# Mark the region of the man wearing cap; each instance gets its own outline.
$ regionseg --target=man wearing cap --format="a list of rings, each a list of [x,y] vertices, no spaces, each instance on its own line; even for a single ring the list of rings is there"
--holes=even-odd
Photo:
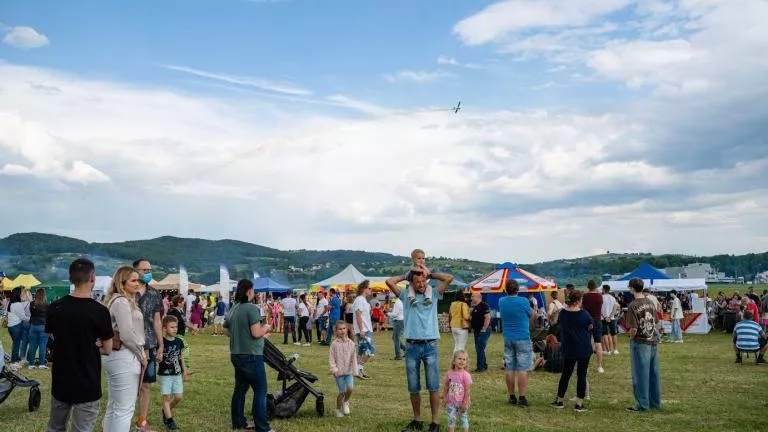
[[[406,353],[406,373],[408,390],[412,407],[414,418],[402,431],[422,431],[424,424],[421,417],[421,386],[419,370],[422,362],[425,370],[425,384],[429,393],[431,413],[431,421],[428,431],[433,432],[439,431],[439,393],[440,383],[438,363],[438,343],[440,338],[437,315],[437,301],[428,301],[424,294],[427,287],[427,280],[431,278],[440,281],[437,290],[439,298],[454,278],[448,274],[431,273],[424,265],[410,271],[407,275],[395,276],[388,279],[386,283],[391,292],[403,302],[404,332],[407,344]],[[397,284],[406,280],[410,280],[415,294],[415,302],[408,301],[408,290],[401,290]]]

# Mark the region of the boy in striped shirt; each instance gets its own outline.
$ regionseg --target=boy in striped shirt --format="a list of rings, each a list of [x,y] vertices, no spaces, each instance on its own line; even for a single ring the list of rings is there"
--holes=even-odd
[[[766,337],[765,333],[760,325],[753,321],[754,316],[752,310],[745,310],[743,320],[736,324],[733,331],[734,336],[733,340],[736,353],[736,363],[742,363],[741,352],[759,352],[757,360],[757,364],[765,363],[764,354],[768,346],[766,343]]]

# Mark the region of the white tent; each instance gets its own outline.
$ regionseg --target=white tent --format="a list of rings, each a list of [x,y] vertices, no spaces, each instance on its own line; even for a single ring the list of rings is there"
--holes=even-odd
[[[708,333],[712,330],[709,322],[706,304],[707,300],[707,286],[704,279],[655,279],[651,280],[643,280],[645,287],[649,288],[651,292],[656,292],[667,293],[673,290],[680,292],[690,292],[690,296],[691,311],[684,312],[684,318],[682,323],[683,333],[704,334]],[[612,292],[624,292],[629,291],[628,284],[629,281],[608,281],[604,283],[610,286]],[[671,328],[671,321],[664,319],[662,323],[667,333]],[[702,296],[696,295],[699,291],[703,292]]]
[[[368,279],[351,264],[350,264],[340,272],[333,276],[322,281],[312,284],[324,287],[326,286],[349,285],[356,285],[364,280]]]

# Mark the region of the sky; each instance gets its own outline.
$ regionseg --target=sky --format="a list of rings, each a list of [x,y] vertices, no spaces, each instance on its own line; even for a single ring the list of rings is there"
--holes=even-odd
[[[54,233],[95,241],[120,241],[169,235],[215,239],[231,238],[283,249],[361,249],[406,255],[414,248],[424,248],[429,256],[461,257],[494,262],[534,262],[614,251],[699,254],[765,252],[768,234],[768,3],[763,0],[515,0],[493,1],[214,0],[56,1],[4,0],[0,10],[0,188],[5,204],[0,221],[0,236],[29,231]]]

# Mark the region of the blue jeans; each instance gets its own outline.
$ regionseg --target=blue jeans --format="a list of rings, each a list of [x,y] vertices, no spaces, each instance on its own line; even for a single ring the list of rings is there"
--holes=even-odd
[[[327,344],[330,344],[333,336],[335,323],[340,319],[338,316],[329,316],[328,328],[326,336],[326,340],[325,340]]]
[[[8,328],[8,330],[12,340],[11,355],[11,362],[14,363],[20,361],[27,356],[28,341],[29,335],[29,321],[23,321],[19,324]]]
[[[402,341],[402,337],[404,329],[404,320],[392,320],[391,323],[393,330],[392,337],[394,348],[395,357],[400,359],[401,355],[401,350],[405,351],[406,347]]]
[[[681,324],[681,320],[677,319],[672,319],[671,322],[671,329],[670,338],[672,341],[681,340],[683,339],[682,334]]]
[[[297,341],[296,334],[296,316],[285,316],[283,325],[284,335],[284,344],[288,344],[288,340],[289,326],[292,333],[292,339],[294,343]]]
[[[439,391],[440,382],[438,362],[437,341],[424,342],[420,340],[417,344],[407,339],[406,360],[406,373],[408,390],[412,395],[421,392],[420,373],[420,367],[422,363],[424,364],[426,389],[430,392],[435,392]]]
[[[633,383],[633,391],[636,402],[635,408],[639,410],[660,409],[661,405],[660,373],[659,369],[657,345],[652,345],[630,341],[631,371]]]
[[[267,381],[263,355],[231,354],[231,362],[234,366],[235,384],[231,404],[231,420],[233,429],[244,429],[247,425],[247,420],[244,413],[245,397],[249,388],[253,389],[254,395],[252,405],[252,412],[254,420],[255,430],[261,432],[268,432],[270,428],[267,416]]]
[[[45,332],[45,325],[30,325],[29,338],[29,348],[27,358],[28,365],[33,365],[35,361],[35,352],[37,349],[39,366],[47,365],[46,350],[48,338],[49,335]]]
[[[322,335],[322,332],[327,330],[327,320],[328,318],[324,316],[320,316],[322,317],[317,318],[315,322],[316,324],[317,342],[322,342],[323,340],[321,339]]]
[[[491,329],[489,328],[484,332],[474,332],[474,338],[476,354],[476,369],[481,370],[487,370],[488,367],[486,357],[486,347],[491,334]]]

